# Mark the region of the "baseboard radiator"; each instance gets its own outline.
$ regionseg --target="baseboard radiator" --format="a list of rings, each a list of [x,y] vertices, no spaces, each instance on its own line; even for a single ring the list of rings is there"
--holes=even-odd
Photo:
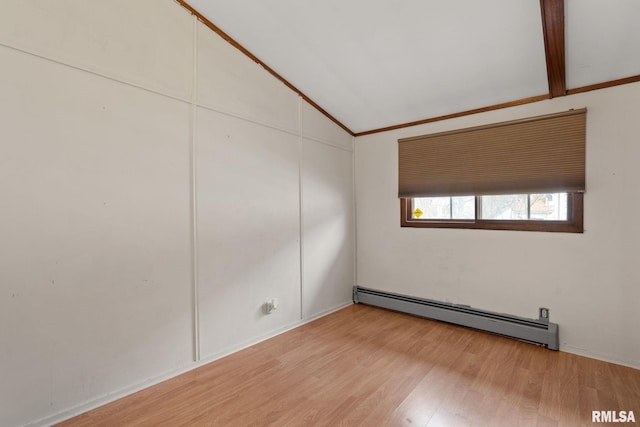
[[[373,290],[356,286],[353,291],[353,302],[383,308],[458,325],[464,326],[538,344],[553,350],[559,350],[559,333],[557,324],[548,322],[548,311],[544,312],[546,319],[542,317],[537,320],[502,314],[476,309],[469,306],[441,302]]]

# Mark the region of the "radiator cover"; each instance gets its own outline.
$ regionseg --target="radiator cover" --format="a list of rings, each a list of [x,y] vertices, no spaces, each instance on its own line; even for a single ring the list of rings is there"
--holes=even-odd
[[[537,320],[502,314],[481,310],[464,305],[460,305],[419,298],[373,290],[356,286],[353,291],[353,302],[383,308],[458,325],[469,327],[542,345],[552,350],[559,350],[559,334],[558,325],[541,318]]]

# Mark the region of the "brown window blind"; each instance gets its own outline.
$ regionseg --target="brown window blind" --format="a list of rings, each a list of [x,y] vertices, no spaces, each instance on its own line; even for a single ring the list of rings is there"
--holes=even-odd
[[[585,160],[586,108],[560,113],[398,140],[399,160],[399,198],[414,197],[510,194],[561,192],[585,192]]]

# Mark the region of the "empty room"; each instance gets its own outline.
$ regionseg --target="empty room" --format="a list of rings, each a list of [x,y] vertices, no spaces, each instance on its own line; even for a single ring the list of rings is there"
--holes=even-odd
[[[437,2],[420,0],[247,0],[1,0],[0,5],[0,373],[0,426],[585,426],[605,424],[640,425],[640,166],[640,2],[633,0],[502,0]]]

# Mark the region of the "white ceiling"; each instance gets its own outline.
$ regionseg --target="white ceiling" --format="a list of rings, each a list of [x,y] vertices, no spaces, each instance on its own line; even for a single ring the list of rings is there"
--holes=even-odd
[[[566,0],[565,5],[565,16],[566,64],[567,88],[571,89],[628,77],[640,75],[640,0]]]
[[[355,133],[441,116],[547,94],[549,92],[539,0],[322,0],[186,0],[191,6]],[[640,0],[565,0],[566,88],[570,89],[640,74]]]

